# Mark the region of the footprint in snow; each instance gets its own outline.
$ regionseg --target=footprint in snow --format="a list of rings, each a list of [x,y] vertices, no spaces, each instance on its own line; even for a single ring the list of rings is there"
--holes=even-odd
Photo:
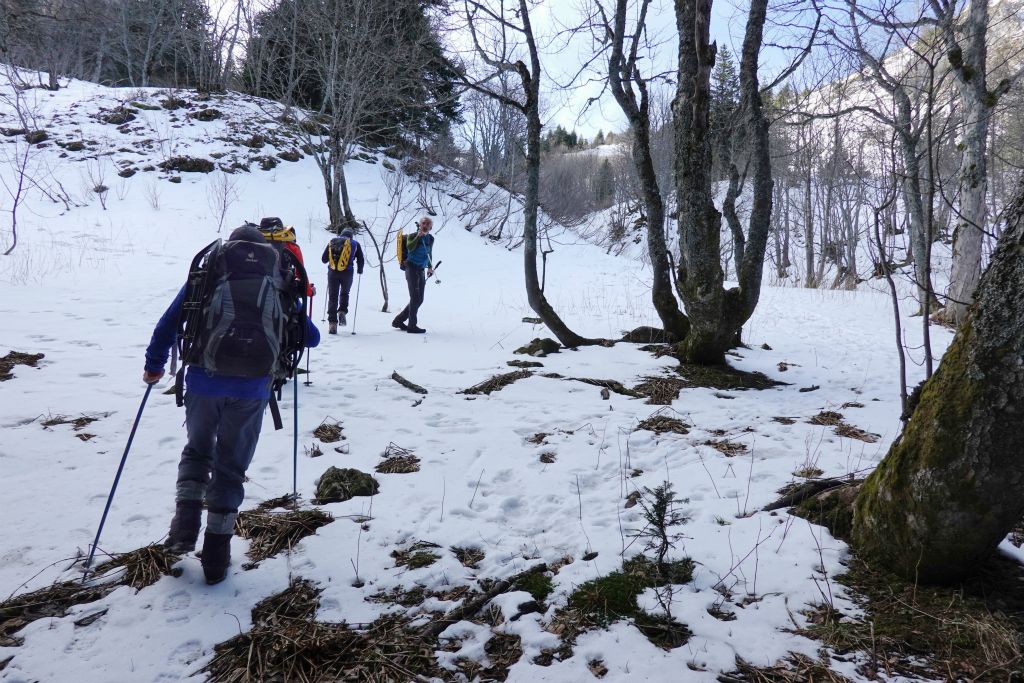
[[[200,640],[190,640],[173,649],[168,657],[168,663],[176,665],[188,665],[200,658],[204,652]],[[162,677],[157,680],[168,680]],[[174,680],[180,680],[180,675]]]

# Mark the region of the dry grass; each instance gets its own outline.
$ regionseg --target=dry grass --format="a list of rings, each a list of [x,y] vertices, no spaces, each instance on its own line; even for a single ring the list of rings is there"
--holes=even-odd
[[[714,439],[703,442],[703,445],[710,446],[727,457],[734,457],[748,452],[748,447],[744,444],[739,443],[723,439]]]
[[[863,616],[844,615],[828,605],[820,605],[806,614],[811,625],[797,632],[823,641],[825,645],[837,651],[860,652],[858,674],[873,679],[899,676],[949,680],[999,681],[1024,680],[1024,575],[1018,563],[1002,558],[995,558],[981,567],[977,576],[958,586],[934,587],[915,585],[869,566],[853,556],[845,574],[837,578],[838,583],[848,587],[852,598],[863,611]]]
[[[647,398],[646,403],[652,405],[669,405],[678,398],[681,390],[689,385],[683,380],[673,377],[661,376],[663,377],[647,377],[633,389],[636,393]]]
[[[153,584],[163,576],[172,574],[171,566],[180,559],[177,555],[168,554],[160,545],[150,545],[128,553],[113,555],[109,561],[97,566],[88,583],[73,581],[57,583],[42,589],[14,597],[0,603],[0,647],[11,647],[21,645],[21,640],[12,635],[29,624],[41,618],[63,617],[75,606],[94,602],[101,599],[117,588],[125,585],[140,589]]]
[[[526,439],[528,443],[535,445],[540,445],[544,444],[547,437],[551,435],[551,434],[543,432],[538,432],[531,436]]]
[[[717,680],[722,683],[851,683],[849,679],[829,669],[827,664],[798,653],[793,653],[772,666],[758,667],[738,657],[736,661],[737,670],[717,676]]]
[[[72,425],[74,431],[79,431],[94,422],[99,420],[99,417],[88,416],[84,414],[76,418],[72,418],[62,415],[52,415],[41,423],[44,428],[50,428],[64,424],[68,424]]]
[[[215,658],[203,669],[211,683],[248,683],[252,681],[310,683],[324,683],[338,681],[375,681],[412,680],[418,677],[445,676],[445,672],[438,667],[433,655],[435,645],[409,629],[405,620],[393,615],[384,616],[358,632],[343,623],[324,623],[313,620],[319,605],[319,590],[306,581],[294,581],[287,590],[260,603],[253,609],[253,629],[215,646]]]
[[[843,414],[833,411],[822,411],[808,420],[809,424],[824,426],[837,426],[843,423]]]
[[[426,567],[431,565],[441,557],[432,551],[439,548],[439,545],[431,542],[423,541],[417,541],[406,548],[392,551],[391,555],[395,560],[396,567],[406,567],[410,569],[416,569]]]
[[[681,420],[661,413],[657,413],[638,423],[636,430],[646,430],[651,431],[657,434],[668,433],[674,433],[684,435],[689,433],[690,425],[688,425]]]
[[[37,362],[45,357],[43,353],[35,354],[30,354],[12,351],[0,359],[0,381],[5,381],[14,378],[12,371],[15,365],[25,365],[31,367],[36,367]]]
[[[838,436],[859,440],[868,443],[875,443],[880,439],[880,435],[871,433],[854,426],[846,423],[836,426],[835,432]]]
[[[343,435],[343,428],[341,422],[330,422],[326,419],[313,431],[313,435],[317,437],[322,443],[333,443],[345,438]]]
[[[543,451],[539,457],[539,461],[544,464],[553,464],[557,459],[557,454],[553,451]]]
[[[333,516],[319,509],[299,510],[276,510],[261,506],[253,510],[240,513],[236,521],[235,530],[238,535],[251,541],[247,555],[253,562],[259,562],[275,555],[284,550],[290,550],[299,540],[315,533],[317,529],[334,521]]]
[[[390,442],[381,456],[385,459],[377,465],[375,469],[380,473],[412,473],[420,470],[419,464],[420,460],[412,450],[399,446],[393,442]]]
[[[458,393],[470,395],[478,395],[482,394],[487,395],[500,390],[519,380],[527,378],[533,375],[531,371],[523,369],[507,373],[496,375],[485,381],[477,384]]]
[[[478,563],[485,558],[485,553],[481,548],[473,546],[464,547],[454,546],[449,548],[463,566],[474,569],[478,568]]]
[[[797,420],[793,418],[784,416],[776,416],[771,418],[774,422],[785,425],[790,425],[795,424]]]
[[[414,455],[396,456],[388,458],[382,461],[375,467],[375,471],[379,473],[412,473],[420,470],[420,460]]]

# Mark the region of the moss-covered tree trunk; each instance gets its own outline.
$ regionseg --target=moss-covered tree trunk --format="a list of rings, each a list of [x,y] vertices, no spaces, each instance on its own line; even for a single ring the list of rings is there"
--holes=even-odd
[[[904,430],[878,468],[867,478],[855,503],[852,538],[854,546],[867,560],[878,561],[909,579],[925,582],[952,582],[968,574],[987,558],[1024,513],[1024,301],[1024,180],[1007,214],[1007,224],[991,263],[976,292],[976,302],[933,377],[923,387],[920,400]]]

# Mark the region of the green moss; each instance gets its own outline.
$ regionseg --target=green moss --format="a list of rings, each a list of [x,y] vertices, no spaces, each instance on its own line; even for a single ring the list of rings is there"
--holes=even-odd
[[[793,513],[814,523],[826,527],[835,538],[846,540],[850,539],[853,523],[853,502],[858,489],[847,487],[842,488],[833,489],[807,499],[793,509]]]
[[[978,492],[972,484],[974,474],[963,455],[974,408],[982,402],[983,385],[969,375],[969,352],[975,343],[972,322],[964,324],[946,353],[938,370],[922,388],[920,400],[900,439],[894,443],[886,457],[866,480],[855,503],[852,530],[852,542],[862,553],[881,561],[901,575],[927,581],[940,581],[960,575],[970,568],[958,563],[958,558],[948,557],[936,543],[944,543],[942,514],[951,510],[976,511],[981,519],[989,508],[989,501],[979,499]],[[919,473],[939,472],[944,482],[963,482],[962,487],[931,485],[924,489],[917,480]]]
[[[642,577],[622,572],[613,572],[605,576],[582,584],[569,596],[568,607],[578,611],[582,621],[588,625],[606,626],[620,619],[633,616],[638,612],[637,599],[646,586]]]
[[[522,576],[515,584],[516,588],[530,593],[533,598],[539,602],[543,602],[553,591],[553,586],[551,577],[539,572],[530,572]]]
[[[416,569],[426,567],[431,565],[439,559],[439,556],[429,551],[420,551],[409,556],[406,565],[411,569]]]

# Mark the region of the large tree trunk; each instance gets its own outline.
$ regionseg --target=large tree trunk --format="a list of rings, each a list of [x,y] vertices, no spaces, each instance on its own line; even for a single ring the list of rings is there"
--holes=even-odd
[[[678,202],[678,228],[681,253],[677,283],[691,322],[690,333],[679,349],[688,362],[703,364],[724,364],[725,351],[729,349],[758,302],[772,206],[772,188],[767,122],[762,112],[757,76],[757,66],[768,0],[751,0],[743,46],[740,73],[742,123],[738,128],[747,147],[752,171],[752,205],[742,262],[738,267],[739,286],[726,291],[723,286],[724,275],[720,262],[721,216],[713,204],[711,187],[710,72],[714,63],[716,48],[709,40],[711,0],[676,0],[675,9],[679,40],[677,94],[672,106],[675,117],[676,183]]]
[[[1019,297],[1024,285],[1024,181],[1007,212],[1007,224],[993,259],[977,290],[976,301],[934,376],[925,384],[919,402],[903,432],[880,465],[865,482],[854,506],[853,544],[866,558],[878,561],[911,580],[946,583],[964,577],[992,552],[1024,513],[1024,498],[1019,494],[1024,481],[1024,366],[1024,303]]]
[[[627,0],[617,0],[612,39],[612,49],[609,59],[609,86],[617,102],[629,121],[633,134],[632,157],[639,181],[640,191],[647,215],[647,244],[653,272],[652,289],[652,301],[666,332],[677,340],[683,340],[689,332],[689,321],[679,308],[671,282],[670,265],[664,232],[665,216],[664,205],[651,152],[649,101],[646,81],[642,78],[634,61],[635,49],[631,49],[629,58],[625,55],[624,46],[626,27]],[[633,38],[634,46],[645,31],[646,3],[644,5]],[[639,102],[633,88],[634,83],[639,93]]]

